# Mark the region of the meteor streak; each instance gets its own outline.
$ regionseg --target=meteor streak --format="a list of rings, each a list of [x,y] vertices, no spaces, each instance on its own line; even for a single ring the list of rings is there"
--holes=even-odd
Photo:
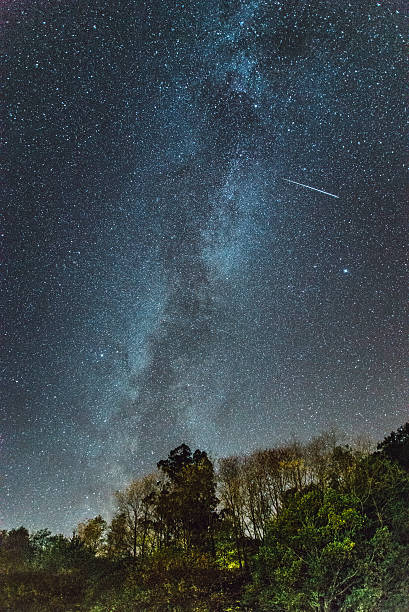
[[[304,184],[288,179],[282,179],[288,182],[296,184],[322,193],[338,199],[339,199],[339,196],[335,195],[330,193]]]

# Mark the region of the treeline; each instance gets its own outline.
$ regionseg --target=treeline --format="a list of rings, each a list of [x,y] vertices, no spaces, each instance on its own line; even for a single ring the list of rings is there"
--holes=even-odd
[[[363,445],[352,448],[338,443],[335,434],[323,434],[307,444],[293,443],[280,447],[255,452],[249,456],[232,456],[213,463],[204,451],[192,451],[185,443],[171,451],[168,457],[158,462],[156,472],[134,480],[123,490],[115,494],[117,510],[109,524],[101,515],[79,524],[71,539],[42,530],[30,535],[24,527],[0,534],[0,610],[36,612],[55,611],[125,612],[146,610],[159,611],[297,611],[404,612],[409,610],[409,427],[408,423],[389,436],[374,450]]]

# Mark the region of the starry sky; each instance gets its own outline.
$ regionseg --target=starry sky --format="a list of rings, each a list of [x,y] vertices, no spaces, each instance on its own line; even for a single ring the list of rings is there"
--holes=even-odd
[[[6,202],[3,230],[2,350],[0,424],[0,528],[25,526],[69,533],[79,521],[110,510],[112,492],[153,467],[181,442],[207,450],[214,457],[277,445],[295,435],[304,440],[334,425],[348,435],[368,434],[378,440],[408,420],[406,313],[407,176],[406,135],[408,10],[406,1],[342,0],[118,0],[48,1],[8,0],[0,6],[6,62]]]

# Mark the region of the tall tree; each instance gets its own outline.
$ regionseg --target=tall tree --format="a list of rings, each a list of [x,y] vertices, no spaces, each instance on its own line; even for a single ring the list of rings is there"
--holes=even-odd
[[[165,526],[167,539],[176,541],[186,550],[193,546],[203,548],[212,548],[213,523],[215,519],[215,512],[218,501],[216,497],[216,485],[213,465],[205,451],[196,450],[193,454],[187,444],[183,444],[171,451],[167,459],[158,462],[158,467],[166,477],[162,485],[162,489],[158,499],[158,510]]]

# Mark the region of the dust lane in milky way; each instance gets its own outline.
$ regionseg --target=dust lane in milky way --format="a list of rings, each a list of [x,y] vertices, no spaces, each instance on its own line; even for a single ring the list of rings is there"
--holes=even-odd
[[[404,36],[407,16],[401,3],[268,1],[116,2],[86,0],[81,3],[46,3],[20,6],[6,28],[8,103],[8,200],[5,229],[7,271],[2,305],[6,320],[0,462],[2,479],[1,527],[22,525],[68,531],[79,521],[110,509],[111,491],[149,469],[182,441],[218,456],[278,444],[296,433],[303,440],[333,425],[351,435],[366,433],[378,439],[407,420],[404,325],[405,182],[404,177]]]

